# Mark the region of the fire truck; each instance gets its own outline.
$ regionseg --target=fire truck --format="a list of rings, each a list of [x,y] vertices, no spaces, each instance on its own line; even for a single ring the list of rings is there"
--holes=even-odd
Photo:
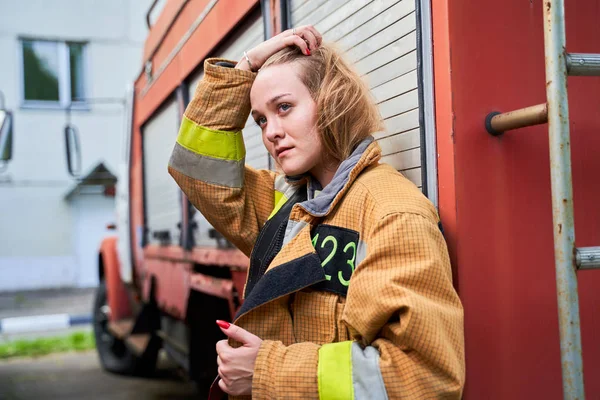
[[[124,374],[151,373],[161,348],[205,389],[216,375],[215,343],[222,338],[214,320],[231,320],[241,303],[249,259],[231,245],[194,208],[167,173],[167,166],[183,113],[203,75],[203,61],[210,56],[239,61],[244,52],[285,29],[310,24],[336,45],[368,83],[385,123],[385,131],[373,133],[383,152],[382,162],[390,164],[415,183],[439,210],[452,262],[454,282],[464,305],[467,377],[465,399],[600,398],[600,295],[600,272],[591,270],[600,267],[600,184],[600,76],[600,4],[600,0],[506,0],[502,2],[432,0],[166,0],[146,39],[142,63],[130,95],[130,127],[117,188],[118,234],[103,241],[98,254],[98,271],[101,282],[94,307],[97,348],[105,369]],[[244,132],[247,164],[256,168],[276,169],[262,143],[260,129],[249,119]]]

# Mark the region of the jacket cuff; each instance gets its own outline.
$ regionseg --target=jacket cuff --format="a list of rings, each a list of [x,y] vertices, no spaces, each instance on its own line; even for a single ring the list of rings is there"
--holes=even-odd
[[[239,69],[226,67],[221,65],[217,65],[218,62],[224,62],[232,64],[233,66],[237,65],[237,61],[220,58],[209,58],[204,61],[204,68],[205,74],[203,78],[211,82],[218,82],[224,80],[228,80],[232,77],[242,80],[249,80],[252,82],[256,76],[255,72]]]
[[[308,342],[296,344],[289,346],[284,346],[282,342],[265,340],[261,344],[255,364],[252,388],[252,397],[262,399],[297,398],[318,398],[318,381],[317,374],[319,345]]]
[[[250,112],[250,91],[256,75],[254,72],[214,65],[220,61],[232,62],[224,59],[212,58],[204,61],[204,76],[198,84],[193,98],[185,112],[185,116],[194,123],[203,127],[214,130],[241,131],[245,125]]]

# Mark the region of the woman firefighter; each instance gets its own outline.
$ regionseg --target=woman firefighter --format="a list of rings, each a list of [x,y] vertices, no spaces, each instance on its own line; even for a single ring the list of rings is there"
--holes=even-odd
[[[311,25],[286,31],[249,50],[237,64],[219,59],[205,60],[205,74],[186,110],[168,170],[188,197],[216,229],[251,258],[242,306],[232,323],[216,321],[229,339],[217,342],[218,386],[231,396],[251,396],[256,399],[308,398],[333,399],[400,399],[461,398],[465,378],[463,318],[462,306],[452,284],[451,266],[436,210],[418,188],[390,166],[380,163],[381,149],[370,134],[382,130],[382,120],[365,84]],[[262,131],[263,142],[283,173],[254,169],[244,165],[245,151],[242,130],[250,112]]]

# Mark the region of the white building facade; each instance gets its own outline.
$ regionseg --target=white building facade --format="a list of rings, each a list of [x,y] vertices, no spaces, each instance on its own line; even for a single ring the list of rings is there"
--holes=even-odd
[[[0,291],[7,291],[67,287],[87,287],[97,285],[97,251],[102,238],[110,233],[105,225],[115,222],[113,189],[119,163],[123,156],[123,134],[127,128],[125,103],[127,87],[140,72],[143,43],[147,33],[146,16],[151,0],[0,0],[0,90],[4,96],[4,107],[13,113],[13,160],[0,173]],[[80,142],[82,175],[77,180],[68,173],[65,148],[64,129],[67,122],[76,127]],[[100,178],[104,179],[103,184],[93,185]]]

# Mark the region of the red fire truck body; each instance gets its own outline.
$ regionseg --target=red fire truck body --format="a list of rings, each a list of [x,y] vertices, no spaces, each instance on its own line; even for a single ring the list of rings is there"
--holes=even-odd
[[[119,237],[103,241],[98,259],[102,283],[97,304],[97,331],[111,339],[98,347],[107,369],[122,372],[146,371],[162,347],[204,385],[214,377],[214,345],[219,336],[214,319],[230,320],[240,304],[249,259],[222,239],[194,209],[167,173],[168,157],[175,142],[181,117],[202,75],[203,60],[215,56],[239,60],[243,51],[288,27],[312,24],[340,48],[369,83],[386,123],[386,132],[375,134],[385,154],[382,160],[396,167],[425,192],[439,209],[453,265],[455,285],[464,304],[467,378],[464,396],[471,399],[557,399],[563,396],[557,298],[556,284],[548,126],[544,124],[508,131],[496,137],[486,132],[485,121],[490,111],[506,112],[546,102],[546,80],[543,21],[554,2],[511,0],[495,3],[481,1],[413,0],[168,0],[146,39],[142,70],[134,85],[132,123],[128,155],[120,185],[124,207],[120,212]],[[600,246],[600,187],[597,183],[600,166],[600,77],[569,77],[568,84],[573,196],[563,200],[574,204],[577,247]],[[588,398],[600,398],[600,318],[600,272],[579,271],[578,284],[585,390]],[[567,50],[600,54],[600,0],[582,0],[565,4]],[[259,128],[249,123],[244,131],[248,163],[258,168],[274,168],[262,144]]]

